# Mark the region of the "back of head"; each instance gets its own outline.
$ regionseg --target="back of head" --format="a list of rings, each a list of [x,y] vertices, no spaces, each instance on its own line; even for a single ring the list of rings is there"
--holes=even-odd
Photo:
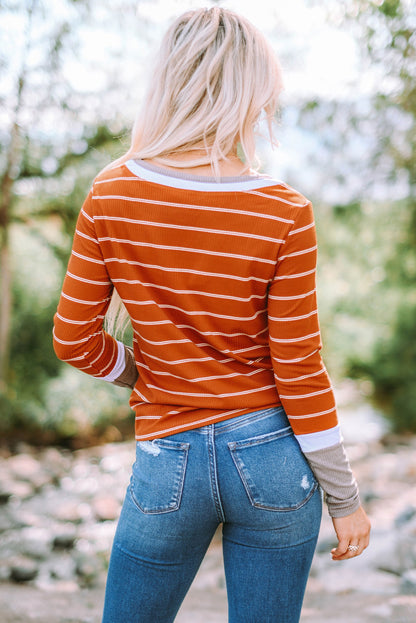
[[[215,8],[188,11],[173,23],[163,38],[146,97],[133,129],[131,146],[127,153],[114,164],[118,164],[130,158],[155,159],[162,164],[168,156],[194,152],[199,155],[192,160],[167,159],[166,164],[177,167],[191,167],[210,163],[216,176],[220,176],[219,161],[225,159],[240,143],[247,169],[256,162],[255,147],[255,128],[263,111],[267,119],[270,141],[274,143],[272,123],[277,109],[278,97],[282,87],[279,62],[265,37],[244,17],[223,8]],[[128,315],[115,290],[107,316],[107,330],[114,335],[124,326]]]
[[[272,123],[277,107],[277,102],[281,87],[281,75],[278,61],[265,37],[247,19],[227,9],[216,7],[189,11],[177,18],[164,36],[152,75],[151,83],[133,131],[131,147],[125,156],[162,160],[169,155],[205,149],[207,154],[190,162],[170,161],[169,166],[193,166],[210,163],[217,175],[219,161],[235,150],[239,141],[247,165],[252,166],[255,159],[255,127],[263,111],[267,119],[270,139],[273,143]]]

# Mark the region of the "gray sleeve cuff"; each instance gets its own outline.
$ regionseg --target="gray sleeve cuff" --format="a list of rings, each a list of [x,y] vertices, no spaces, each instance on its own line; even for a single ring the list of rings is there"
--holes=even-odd
[[[341,517],[349,515],[356,511],[361,506],[359,494],[358,486],[351,469],[344,447],[342,443],[341,443],[322,449],[304,453],[317,479],[325,494],[325,500],[328,507],[328,511],[331,517]]]

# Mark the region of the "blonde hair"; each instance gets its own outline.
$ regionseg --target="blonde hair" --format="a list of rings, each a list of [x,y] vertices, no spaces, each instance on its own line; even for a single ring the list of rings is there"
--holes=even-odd
[[[282,88],[281,70],[278,60],[264,35],[245,18],[225,8],[214,7],[188,11],[175,20],[164,36],[152,75],[151,83],[133,128],[130,148],[112,167],[131,158],[149,159],[177,168],[210,164],[217,179],[220,175],[220,160],[227,160],[239,142],[246,167],[257,170],[260,164],[255,152],[255,133],[263,112],[272,146],[276,144],[273,133],[273,123],[278,106],[278,97]],[[116,318],[120,303],[115,294],[107,315],[113,330],[124,323],[122,317]],[[192,160],[166,159],[173,155],[188,154],[193,151],[204,151],[205,155],[197,156]]]

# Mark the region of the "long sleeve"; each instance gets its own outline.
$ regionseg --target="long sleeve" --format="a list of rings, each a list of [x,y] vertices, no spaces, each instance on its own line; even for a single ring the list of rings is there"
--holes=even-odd
[[[335,400],[330,380],[320,354],[322,345],[318,317],[316,290],[317,241],[312,207],[310,203],[302,206],[287,237],[283,252],[278,260],[276,273],[269,291],[269,338],[276,385],[281,400],[298,441],[325,494],[329,512],[334,517],[340,517],[354,512],[360,504],[357,484],[351,470],[344,448],[336,412]]]
[[[57,311],[54,318],[53,345],[58,358],[91,375],[110,381],[115,381],[125,366],[125,354],[121,344],[103,330],[103,320],[111,298],[113,287],[107,271],[97,238],[92,211],[92,195],[91,191],[86,199],[78,217],[72,250]]]
[[[269,339],[276,386],[281,400],[299,442],[304,450],[313,450],[333,445],[340,440],[335,401],[331,384],[320,354],[322,344],[318,318],[316,288],[317,243],[313,213],[311,203],[307,204],[299,208],[293,224],[288,234],[281,254],[278,259],[276,273],[269,289],[268,304]]]

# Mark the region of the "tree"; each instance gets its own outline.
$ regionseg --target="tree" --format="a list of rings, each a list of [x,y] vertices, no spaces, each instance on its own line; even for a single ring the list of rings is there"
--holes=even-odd
[[[377,184],[386,194],[386,201],[390,203],[392,218],[385,231],[384,284],[386,291],[395,291],[398,302],[393,311],[393,320],[384,330],[384,335],[377,343],[371,355],[351,362],[350,373],[356,376],[365,375],[374,383],[375,395],[392,418],[394,427],[399,431],[416,430],[416,403],[414,399],[416,383],[416,352],[414,338],[416,326],[416,45],[414,7],[411,0],[350,0],[342,5],[344,23],[354,34],[361,47],[362,67],[371,66],[368,73],[373,83],[373,93],[364,113],[354,104],[346,115],[345,108],[335,106],[331,117],[337,121],[340,110],[348,121],[349,131],[358,131],[364,136],[372,132],[372,158],[362,165],[362,176],[373,180],[373,189]],[[329,15],[333,5],[329,2]],[[361,192],[370,189],[363,186]]]
[[[118,54],[113,53],[113,62],[107,63],[105,76],[101,76],[100,88],[94,85],[75,86],[81,70],[95,76],[91,59],[82,55],[80,48],[94,31],[108,25],[110,19],[115,29],[120,24],[108,10],[99,18],[100,3],[83,0],[23,0],[0,3],[0,62],[3,78],[1,105],[5,113],[0,120],[0,393],[6,393],[10,379],[10,338],[12,327],[12,290],[10,232],[13,225],[19,223],[32,229],[38,236],[42,236],[41,221],[52,216],[60,218],[64,232],[72,235],[75,221],[84,194],[95,173],[111,159],[110,155],[100,155],[100,149],[107,148],[114,153],[121,149],[114,136],[126,133],[122,123],[111,108],[119,83],[116,75]],[[52,240],[47,241],[62,260],[66,260],[69,238],[63,247]],[[57,192],[56,186],[50,191],[50,182],[65,179],[65,192]],[[124,21],[131,17],[134,3],[130,2],[123,14]],[[79,170],[80,162],[91,162],[90,169]],[[103,101],[108,102],[108,107],[103,107]]]

